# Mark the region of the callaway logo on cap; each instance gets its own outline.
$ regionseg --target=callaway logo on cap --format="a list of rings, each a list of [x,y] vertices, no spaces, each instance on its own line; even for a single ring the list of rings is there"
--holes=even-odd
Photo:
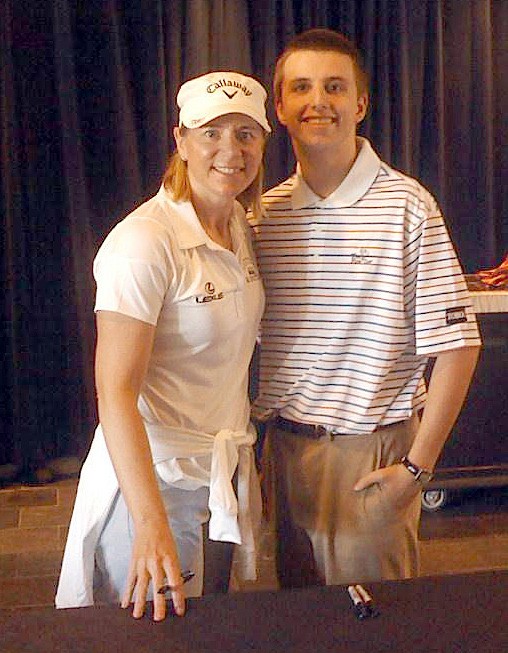
[[[232,90],[232,88],[227,89],[224,87],[233,87],[240,90],[246,96],[252,95],[252,91],[248,89],[245,85],[238,81],[233,79],[222,79],[218,81],[211,84],[207,87],[207,93],[213,93],[218,90],[222,90],[222,91],[229,99],[233,99],[233,98],[238,92],[238,90]]]
[[[177,96],[177,103],[180,109],[179,124],[189,128],[197,128],[218,117],[230,113],[239,113],[247,115],[253,119],[267,132],[271,131],[266,115],[265,106],[267,94],[262,85],[256,79],[234,72],[212,72],[188,81],[181,86]]]

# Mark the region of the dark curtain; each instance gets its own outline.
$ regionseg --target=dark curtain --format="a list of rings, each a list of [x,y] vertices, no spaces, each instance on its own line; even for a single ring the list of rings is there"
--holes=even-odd
[[[250,12],[254,72],[267,82],[271,81],[275,58],[284,43],[297,33],[310,27],[330,27],[346,33],[360,45],[371,80],[371,108],[360,132],[371,140],[381,156],[392,165],[420,179],[437,197],[445,214],[463,266],[469,272],[498,263],[508,247],[508,206],[504,175],[507,168],[508,62],[508,2],[501,0],[318,0],[311,2],[292,2],[288,0],[260,0],[249,4]],[[271,185],[284,177],[293,165],[293,158],[283,129],[279,127],[269,148],[268,180]]]
[[[419,178],[435,193],[445,211],[462,263],[468,272],[497,263],[507,248],[507,200],[503,182],[507,153],[507,83],[508,2],[501,0],[318,0],[303,2],[274,0],[5,0],[0,4],[1,270],[4,291],[0,303],[1,344],[0,409],[0,482],[41,479],[41,470],[69,456],[81,458],[87,450],[96,419],[93,373],[94,330],[92,260],[100,242],[113,224],[157,189],[171,146],[177,88],[183,80],[214,68],[252,72],[270,86],[275,58],[290,37],[307,27],[326,26],[343,31],[359,42],[371,75],[371,112],[361,131],[391,164]],[[294,164],[288,140],[282,129],[276,129],[267,151],[267,184],[271,185],[288,175]]]
[[[72,456],[83,457],[89,444],[96,420],[93,372],[94,327],[92,261],[99,244],[111,226],[136,205],[156,191],[168,157],[176,115],[174,98],[182,80],[218,67],[250,70],[246,4],[230,0],[197,0],[190,2],[123,0],[2,0],[0,7],[0,44],[1,204],[2,226],[1,269],[4,290],[0,304],[1,327],[0,434],[0,483],[10,479],[36,480],[47,477],[48,464]]]

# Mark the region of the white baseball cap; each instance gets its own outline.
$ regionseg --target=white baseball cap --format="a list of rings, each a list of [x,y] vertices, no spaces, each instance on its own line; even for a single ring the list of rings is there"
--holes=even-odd
[[[267,94],[262,85],[256,80],[251,77],[234,72],[212,72],[190,80],[186,82],[180,87],[177,97],[177,103],[180,110],[179,119],[179,125],[189,128],[197,128],[220,116],[231,113],[239,113],[247,115],[253,119],[267,132],[272,132],[266,116],[265,105]]]

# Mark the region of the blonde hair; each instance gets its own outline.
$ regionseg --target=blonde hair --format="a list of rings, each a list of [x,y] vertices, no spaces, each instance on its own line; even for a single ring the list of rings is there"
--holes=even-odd
[[[190,201],[191,197],[191,189],[187,169],[187,163],[182,159],[177,150],[170,158],[163,177],[163,184],[165,188],[171,192],[175,201]]]
[[[187,167],[187,162],[182,159],[177,150],[171,156],[163,177],[163,184],[165,188],[171,192],[175,201],[191,201],[191,187]],[[261,198],[263,189],[264,167],[262,163],[253,182],[236,198],[246,210],[250,209],[253,214],[257,221],[263,215],[263,211]],[[180,127],[182,134],[188,128]]]
[[[358,94],[368,93],[369,85],[369,77],[362,61],[360,52],[354,43],[341,33],[326,28],[318,28],[304,31],[296,36],[286,47],[276,62],[273,84],[274,95],[276,104],[281,101],[283,75],[285,62],[291,54],[298,51],[337,52],[349,56],[352,61],[355,73]]]

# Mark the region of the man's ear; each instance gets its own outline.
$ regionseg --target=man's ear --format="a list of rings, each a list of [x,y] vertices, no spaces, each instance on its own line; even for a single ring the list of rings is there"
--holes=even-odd
[[[180,127],[174,127],[173,134],[178,152],[182,160],[185,161],[187,160],[185,139],[182,135]]]
[[[285,115],[282,103],[282,100],[278,100],[275,105],[276,113],[278,120],[281,124],[285,126],[286,122]]]
[[[365,118],[367,111],[369,103],[369,96],[367,92],[363,92],[359,94],[357,101],[357,108],[356,121],[358,125]]]

